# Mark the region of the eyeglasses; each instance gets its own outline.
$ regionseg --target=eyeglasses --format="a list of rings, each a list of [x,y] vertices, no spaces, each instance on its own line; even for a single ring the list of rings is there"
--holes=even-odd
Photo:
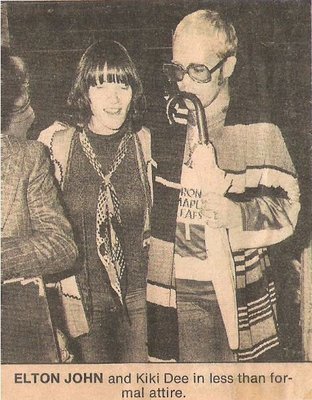
[[[217,64],[210,70],[206,65],[202,64],[198,64],[192,63],[185,68],[180,64],[170,63],[163,64],[163,71],[170,82],[179,82],[183,80],[185,74],[188,74],[193,81],[200,83],[207,83],[211,81],[212,77],[212,73],[221,67],[225,61],[226,61],[227,57],[225,57]]]

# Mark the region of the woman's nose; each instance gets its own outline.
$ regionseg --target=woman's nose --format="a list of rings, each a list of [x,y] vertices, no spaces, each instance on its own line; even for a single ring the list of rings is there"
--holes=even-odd
[[[107,92],[107,98],[111,101],[118,102],[119,100],[119,93],[117,88],[113,86],[109,88]]]

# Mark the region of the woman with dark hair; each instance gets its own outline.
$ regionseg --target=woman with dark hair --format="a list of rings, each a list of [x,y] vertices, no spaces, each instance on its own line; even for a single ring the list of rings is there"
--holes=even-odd
[[[78,65],[68,101],[75,124],[71,126],[56,123],[41,133],[39,139],[49,146],[51,158],[54,163],[56,176],[60,183],[66,210],[73,227],[76,241],[79,249],[79,271],[76,276],[79,292],[86,314],[90,332],[84,334],[76,333],[74,343],[78,350],[77,362],[147,362],[146,337],[146,312],[145,308],[146,290],[147,255],[144,243],[148,233],[151,198],[147,167],[150,157],[150,134],[141,124],[144,101],[142,85],[136,69],[126,49],[116,41],[99,41],[90,46],[83,55]],[[77,326],[80,316],[73,314],[72,318]],[[71,296],[69,289],[66,297]]]

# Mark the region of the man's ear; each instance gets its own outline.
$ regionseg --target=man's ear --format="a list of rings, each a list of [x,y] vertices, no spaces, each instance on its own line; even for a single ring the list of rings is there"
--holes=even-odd
[[[235,56],[231,56],[224,62],[222,70],[223,72],[223,77],[224,79],[229,78],[232,74],[235,68],[236,62],[237,60]]]

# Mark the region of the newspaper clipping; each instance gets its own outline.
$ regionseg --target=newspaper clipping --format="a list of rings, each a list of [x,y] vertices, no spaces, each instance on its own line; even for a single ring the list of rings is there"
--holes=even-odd
[[[312,229],[311,40],[310,2],[306,0],[105,0],[45,1],[2,1],[1,6],[1,360],[2,398],[32,400],[72,398],[76,400],[129,399],[241,400],[246,399],[290,400],[312,399]]]

